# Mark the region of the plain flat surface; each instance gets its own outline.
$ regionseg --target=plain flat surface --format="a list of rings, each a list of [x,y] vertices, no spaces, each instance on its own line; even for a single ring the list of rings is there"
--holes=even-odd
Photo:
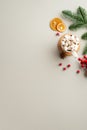
[[[87,130],[87,79],[82,72],[79,76],[75,73],[78,68],[78,65],[75,60],[71,57],[64,59],[66,60],[61,60],[59,57],[58,51],[56,46],[58,39],[55,34],[49,27],[49,21],[54,17],[60,17],[61,11],[65,9],[69,9],[74,10],[80,5],[87,8],[87,1],[85,0],[35,0],[0,0],[0,130]],[[63,65],[67,65],[67,63],[71,63],[72,67],[65,72],[63,72],[61,68],[57,67],[59,62],[63,62]],[[80,36],[84,30],[77,31],[72,33]],[[82,49],[86,42],[81,41],[81,49],[79,53],[80,54],[82,53]],[[71,24],[67,20],[63,20],[67,24],[65,25]],[[66,30],[67,33],[70,30]]]

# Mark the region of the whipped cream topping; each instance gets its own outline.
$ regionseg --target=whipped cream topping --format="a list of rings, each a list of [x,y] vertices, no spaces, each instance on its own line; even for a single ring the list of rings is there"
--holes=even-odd
[[[66,34],[62,39],[61,42],[61,46],[64,51],[69,52],[77,51],[78,48],[80,44],[80,41],[78,37],[74,35],[70,34]]]

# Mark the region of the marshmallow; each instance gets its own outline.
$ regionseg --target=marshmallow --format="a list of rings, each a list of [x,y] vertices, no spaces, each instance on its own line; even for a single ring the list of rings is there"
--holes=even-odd
[[[62,41],[61,46],[63,49],[64,50],[67,52],[71,52],[69,51],[73,52],[71,51],[77,51],[78,48],[80,44],[79,42],[80,42],[78,37],[74,35],[67,34],[63,37]]]

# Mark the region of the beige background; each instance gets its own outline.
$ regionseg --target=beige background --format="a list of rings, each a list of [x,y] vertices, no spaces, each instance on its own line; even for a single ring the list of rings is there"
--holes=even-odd
[[[69,9],[74,10],[80,5],[87,8],[86,0],[26,0],[0,0],[0,130],[87,130],[87,79],[82,72],[79,76],[75,73],[78,68],[78,64],[73,57],[66,58],[65,60],[60,60],[58,52],[56,45],[59,38],[55,36],[55,32],[51,31],[49,27],[49,22],[53,17],[60,16],[61,11],[65,9]],[[57,64],[62,61],[65,66],[67,63],[71,63],[72,67],[65,72],[62,71],[62,68],[59,68]],[[83,47],[85,45],[85,41],[81,41],[81,49],[79,53],[81,55]],[[72,33],[80,35],[85,31],[84,30],[80,30]],[[66,25],[71,24],[65,20]],[[67,29],[66,32],[70,32]]]

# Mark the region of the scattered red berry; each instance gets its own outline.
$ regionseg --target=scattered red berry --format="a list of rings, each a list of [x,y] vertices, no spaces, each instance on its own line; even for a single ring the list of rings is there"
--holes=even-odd
[[[61,34],[58,32],[57,31],[56,36],[59,36]]]
[[[87,59],[87,55],[84,55],[84,58]]]
[[[70,65],[69,63],[67,66],[68,68],[72,66]]]
[[[65,72],[66,68],[66,67],[64,67],[63,69]]]
[[[77,70],[76,73],[79,74],[80,72],[80,70]]]
[[[59,63],[59,66],[62,66],[62,63]]]
[[[78,57],[78,61],[82,62],[83,59],[79,58]]]
[[[78,61],[82,61],[82,59],[80,58],[78,58]]]

